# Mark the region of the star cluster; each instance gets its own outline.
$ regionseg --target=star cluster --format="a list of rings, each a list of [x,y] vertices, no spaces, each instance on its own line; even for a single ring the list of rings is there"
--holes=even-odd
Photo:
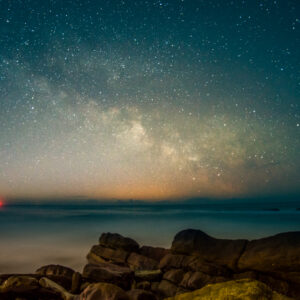
[[[298,1],[237,1],[194,1],[190,0],[158,1],[68,1],[13,0],[0,2],[0,194],[6,197],[19,197],[80,196],[107,199],[172,199],[192,197],[243,197],[300,193],[300,113],[299,104],[300,90],[299,53],[300,6]]]

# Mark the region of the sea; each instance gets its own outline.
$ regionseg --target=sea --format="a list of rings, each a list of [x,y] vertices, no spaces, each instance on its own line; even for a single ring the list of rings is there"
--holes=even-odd
[[[169,248],[176,233],[182,230],[190,228],[201,230],[214,237],[219,238],[235,239],[244,238],[251,240],[289,231],[300,231],[300,201],[262,202],[233,202],[219,201],[203,203],[161,203],[163,204],[130,202],[113,204],[90,202],[84,202],[23,203],[5,204],[0,209],[0,274],[7,273],[31,273],[41,266],[49,264],[62,264],[81,272],[86,260],[86,256],[92,245],[97,244],[101,234],[105,232],[118,233],[133,238],[141,245],[159,246]]]

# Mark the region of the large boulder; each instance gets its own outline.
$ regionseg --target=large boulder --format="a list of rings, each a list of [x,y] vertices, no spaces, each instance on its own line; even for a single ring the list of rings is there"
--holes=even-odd
[[[278,276],[291,280],[300,284],[300,232],[290,232],[278,234],[270,237],[250,241],[247,245],[238,262],[238,268],[241,270],[255,270],[263,272],[276,274]]]
[[[126,264],[126,261],[128,256],[128,252],[123,250],[124,249],[113,249],[109,248],[99,245],[94,245],[91,249],[87,256],[89,263],[101,263],[106,261],[122,265]]]
[[[33,277],[20,275],[21,276],[12,276],[5,280],[0,287],[0,293],[6,293],[10,292],[17,293],[22,293],[31,292],[36,290],[40,288],[39,283],[37,279]]]
[[[127,260],[127,262],[130,268],[134,270],[154,270],[158,269],[158,265],[159,265],[158,261],[155,260],[139,254],[132,252],[134,253],[131,253]]]
[[[122,235],[115,233],[103,233],[100,238],[99,240],[99,244],[106,247],[114,249],[122,249],[129,252],[137,252],[139,248],[139,244],[135,241],[132,239],[127,237],[123,237]]]
[[[198,290],[191,292],[181,294],[169,299],[170,300],[222,300],[234,299],[235,300],[258,300],[256,299],[265,300],[290,300],[292,299],[280,294],[273,291],[268,286],[261,282],[249,279],[244,279],[242,280],[229,281],[227,282],[214,284],[210,284]]]
[[[96,265],[92,264],[87,264],[84,268],[83,272],[83,276],[87,281],[98,282],[104,282],[116,284],[120,286],[125,289],[128,289],[131,285],[133,277],[133,271],[129,268],[116,265],[109,263],[100,263]]]
[[[51,264],[52,265],[47,265],[43,266],[36,270],[36,274],[41,275],[39,276],[44,276],[52,280],[58,284],[69,290],[72,288],[72,284],[73,276],[75,272],[73,269],[61,265],[57,265]]]
[[[129,298],[125,291],[123,290],[119,287],[115,285],[107,283],[94,283],[96,284],[91,284],[86,287],[84,291],[78,296],[73,299],[76,300],[125,300],[129,300]]]
[[[170,252],[170,250],[163,248],[159,247],[143,246],[142,246],[139,251],[140,254],[149,258],[151,258],[157,261],[160,261],[164,256]]]
[[[165,255],[160,262],[159,267],[160,268],[166,271],[173,269],[182,269],[188,271],[197,271],[205,273],[214,276],[218,276],[231,277],[232,272],[227,266],[219,265],[213,262],[206,262],[203,258],[196,256],[190,256],[179,254],[174,254],[168,253],[170,254]]]
[[[236,264],[248,241],[246,240],[238,240],[218,239],[214,238],[199,230],[189,229],[180,232],[176,235],[173,241],[171,251],[175,253],[185,254],[198,256],[207,261],[222,265],[227,266],[232,269],[236,269]]]

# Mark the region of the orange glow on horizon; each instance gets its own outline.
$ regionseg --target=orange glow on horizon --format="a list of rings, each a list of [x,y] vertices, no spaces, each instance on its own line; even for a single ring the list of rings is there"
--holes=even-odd
[[[4,197],[0,195],[0,210],[5,204],[5,197]]]

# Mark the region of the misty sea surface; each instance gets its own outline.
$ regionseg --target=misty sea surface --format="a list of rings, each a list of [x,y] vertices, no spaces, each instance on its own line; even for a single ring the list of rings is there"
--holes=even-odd
[[[81,271],[86,261],[86,256],[92,245],[97,244],[101,233],[106,232],[119,233],[134,239],[143,245],[170,247],[175,234],[181,230],[189,228],[199,229],[215,237],[235,239],[240,238],[255,239],[283,232],[300,230],[300,217],[299,202],[285,203],[277,204],[245,203],[217,204],[180,204],[166,205],[148,204],[140,205],[136,204],[104,205],[92,203],[88,204],[25,204],[5,205],[0,208],[0,273],[34,272],[38,267],[47,264],[62,264]]]

